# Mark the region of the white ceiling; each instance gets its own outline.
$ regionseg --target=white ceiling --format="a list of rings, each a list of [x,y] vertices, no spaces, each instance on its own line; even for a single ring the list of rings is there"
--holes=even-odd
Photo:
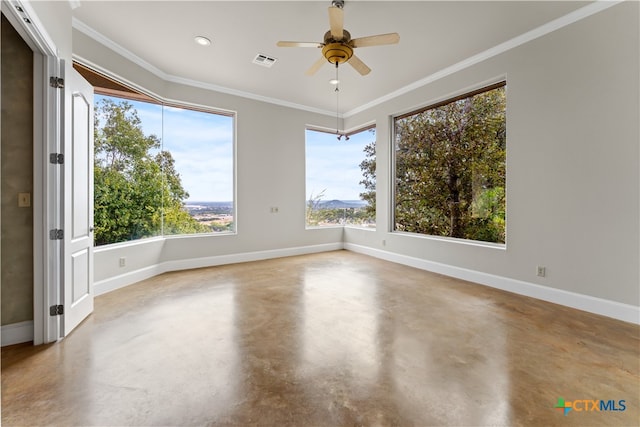
[[[137,57],[137,62],[165,78],[177,77],[270,99],[336,114],[336,97],[333,87],[328,82],[335,74],[335,69],[328,63],[315,75],[310,77],[303,74],[321,54],[317,48],[280,48],[275,45],[278,40],[321,41],[329,26],[327,9],[331,4],[330,0],[320,1],[82,1],[74,11],[74,27],[98,39],[117,45]],[[368,76],[360,76],[348,65],[340,67],[340,113],[348,113],[418,82],[498,45],[509,41],[586,6],[591,2],[565,1],[369,1],[345,0],[345,27],[354,38],[397,31],[400,35],[399,45],[359,48],[354,52],[373,70]],[[258,52],[278,59],[274,66],[267,68],[251,63]],[[192,39],[198,35],[209,37],[213,42],[209,47],[198,46]]]

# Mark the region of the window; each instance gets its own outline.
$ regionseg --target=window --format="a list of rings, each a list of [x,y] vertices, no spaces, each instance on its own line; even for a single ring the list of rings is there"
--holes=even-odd
[[[174,106],[164,106],[163,125],[163,149],[172,155],[176,165],[165,165],[165,180],[177,174],[183,185],[185,191],[182,210],[186,209],[190,216],[199,223],[199,227],[191,227],[184,229],[184,223],[178,216],[177,221],[165,214],[164,226],[164,234],[180,234],[204,232],[234,232],[234,125],[232,116],[192,110]],[[174,208],[173,213],[181,211]]]
[[[95,94],[94,212],[95,244],[102,245],[162,235],[229,232],[234,230],[234,170],[234,131],[233,116],[109,95]]]
[[[360,227],[375,228],[375,128],[371,127],[354,132],[338,140],[336,134],[308,129],[306,131],[306,223],[307,227],[338,226],[347,225]]]
[[[395,144],[395,179],[394,208],[395,230],[400,231],[497,243],[505,243],[506,215],[506,82],[498,84],[395,118],[394,122]]]

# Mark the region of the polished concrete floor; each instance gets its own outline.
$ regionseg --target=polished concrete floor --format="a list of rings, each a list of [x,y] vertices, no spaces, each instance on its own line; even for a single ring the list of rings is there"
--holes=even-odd
[[[348,252],[340,251],[165,274],[96,298],[96,310],[78,329],[58,344],[43,346],[19,345],[2,349],[2,425],[113,425],[330,426],[529,425],[536,426],[639,425],[639,326],[633,325]],[[625,402],[626,411],[592,411],[587,399]],[[577,406],[566,415],[554,407],[560,397]]]

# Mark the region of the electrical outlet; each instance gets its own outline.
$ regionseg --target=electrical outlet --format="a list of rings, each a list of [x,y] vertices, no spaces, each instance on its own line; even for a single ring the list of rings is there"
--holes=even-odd
[[[119,260],[119,266],[121,267],[125,267],[126,265],[126,258],[124,257],[120,257]]]
[[[545,277],[546,275],[546,267],[542,266],[537,266],[537,268],[536,273],[538,277]]]
[[[277,213],[279,212],[279,208],[277,207],[271,207],[270,210],[271,213]]]

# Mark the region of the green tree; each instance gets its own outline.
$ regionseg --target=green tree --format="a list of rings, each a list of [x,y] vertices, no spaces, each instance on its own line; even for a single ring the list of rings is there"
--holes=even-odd
[[[175,163],[170,153],[161,149],[160,141],[156,135],[144,135],[139,116],[133,105],[126,101],[116,102],[110,99],[103,99],[95,107],[94,206],[95,244],[100,245],[132,240],[162,234],[206,232],[210,229],[194,220],[184,208],[184,200],[189,197],[182,185],[180,176],[175,169]]]
[[[409,232],[495,242],[505,242],[505,171],[506,150],[505,87],[500,87],[396,120],[395,127],[395,215],[396,229]],[[370,164],[364,162],[361,166],[367,177],[371,175]]]
[[[367,203],[363,220],[375,220],[376,214],[376,158],[375,141],[372,141],[363,148],[365,159],[361,162],[359,166],[362,171],[363,179],[358,183],[365,187],[365,191],[360,194],[360,198]]]

